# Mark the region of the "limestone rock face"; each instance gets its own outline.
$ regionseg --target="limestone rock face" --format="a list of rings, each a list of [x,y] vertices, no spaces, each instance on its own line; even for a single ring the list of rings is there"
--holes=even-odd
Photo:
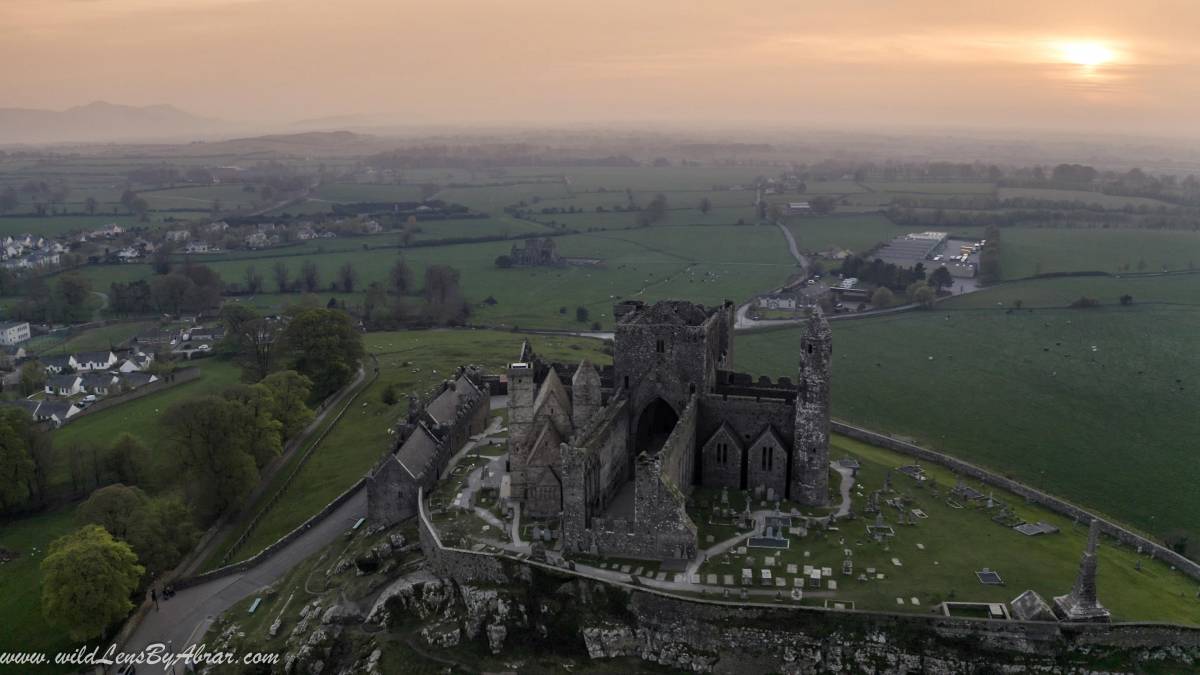
[[[399,578],[383,591],[367,615],[366,622],[378,625],[395,625],[407,618],[427,619],[432,616],[440,615],[450,610],[454,604],[455,594],[451,583],[438,578],[426,571],[422,570]]]

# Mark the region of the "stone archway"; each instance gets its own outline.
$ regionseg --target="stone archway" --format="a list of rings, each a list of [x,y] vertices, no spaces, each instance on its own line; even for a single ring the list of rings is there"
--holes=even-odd
[[[633,455],[636,456],[642,452],[657,453],[662,447],[678,422],[678,414],[667,402],[660,397],[655,399],[645,406],[638,418],[636,433],[634,439]]]

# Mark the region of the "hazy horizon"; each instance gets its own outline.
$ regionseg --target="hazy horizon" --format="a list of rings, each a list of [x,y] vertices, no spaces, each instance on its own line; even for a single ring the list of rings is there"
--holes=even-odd
[[[368,0],[333,3],[305,0],[10,0],[0,7],[0,57],[29,67],[4,69],[0,82],[6,93],[2,107],[63,109],[97,100],[133,105],[169,104],[195,114],[250,126],[277,127],[298,121],[350,116],[349,122],[386,125],[664,125],[682,127],[940,128],[1112,132],[1141,136],[1196,136],[1192,120],[1200,111],[1200,49],[1190,41],[1200,5],[1173,0],[1140,4],[1135,12],[1117,2],[1005,3],[1004,8],[972,3],[920,0],[886,6],[865,1],[830,4],[761,2],[751,10],[729,2],[661,2],[646,6],[626,0],[590,5],[523,0],[507,3],[449,1],[434,5]]]

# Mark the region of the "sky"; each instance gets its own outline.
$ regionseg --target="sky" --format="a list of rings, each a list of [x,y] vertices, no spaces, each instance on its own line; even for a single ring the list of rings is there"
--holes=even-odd
[[[767,0],[743,1],[669,0],[0,0],[0,107],[64,108],[97,100],[136,105],[168,103],[201,115],[236,121],[277,122],[362,114],[397,124],[505,124],[638,123],[852,127],[963,126],[1196,135],[1193,122],[1200,114],[1200,3],[1193,0],[1004,0]]]

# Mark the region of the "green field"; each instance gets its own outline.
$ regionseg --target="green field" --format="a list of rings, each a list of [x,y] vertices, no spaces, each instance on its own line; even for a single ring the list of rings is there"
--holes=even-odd
[[[41,611],[41,578],[39,566],[50,543],[74,529],[74,508],[66,508],[0,524],[0,547],[17,552],[19,556],[16,560],[0,565],[0,632],[0,651],[46,652],[52,654],[72,648],[74,644],[63,630],[48,623]],[[22,672],[62,672],[62,667],[53,669],[29,670]]]
[[[352,183],[327,183],[321,185],[311,197],[315,200],[338,203],[369,202],[396,202],[421,201],[421,188],[415,185],[364,184]]]
[[[380,376],[359,397],[311,456],[286,494],[260,522],[253,534],[238,552],[237,558],[249,557],[298,525],[350,486],[379,460],[390,443],[389,427],[407,411],[406,394],[426,392],[451,375],[455,367],[464,364],[480,364],[491,372],[500,371],[518,355],[522,340],[529,339],[537,353],[547,358],[572,363],[588,358],[598,366],[611,363],[611,356],[604,352],[604,343],[592,339],[549,336],[526,336],[514,333],[479,330],[435,330],[369,333],[366,337],[367,350],[379,360]],[[399,402],[391,406],[384,405],[380,395],[389,384],[397,389]]]
[[[1156,199],[1148,198],[1102,194],[1104,193],[1076,190],[1042,189],[1038,188],[1000,188],[997,195],[1002,199],[1032,199],[1065,202],[1078,202],[1106,209],[1121,209],[1126,207],[1175,208],[1170,204]]]
[[[996,187],[993,183],[908,181],[906,182],[870,182],[865,184],[873,190],[882,192],[916,194],[925,195],[933,194],[952,195],[990,194],[995,192]]]
[[[138,334],[155,326],[157,322],[147,321],[117,323],[87,330],[52,342],[47,348],[31,350],[41,355],[57,355],[73,353],[84,351],[100,351],[121,345]]]
[[[1122,295],[1131,295],[1135,303],[1153,302],[1189,306],[1200,306],[1200,274],[1183,273],[1170,275],[1066,277],[1024,280],[1000,284],[981,291],[949,299],[939,306],[950,309],[1013,307],[1018,299],[1025,308],[1043,307],[1062,308],[1083,296],[1094,298],[1107,305],[1117,305]]]
[[[148,190],[139,192],[139,196],[145,198],[151,209],[160,210],[182,209],[204,211],[210,210],[215,201],[219,201],[223,210],[250,208],[263,202],[257,191],[251,192],[245,191],[241,185],[208,185],[206,186],[184,187],[160,190]]]
[[[1125,264],[1131,272],[1191,269],[1200,264],[1200,232],[1190,231],[1127,229],[1064,229],[1006,228],[1001,231],[1001,268],[1005,278],[1019,278],[1039,273],[1087,271],[1118,272]],[[1138,269],[1144,260],[1144,269]]]
[[[817,252],[833,248],[862,252],[876,245],[890,240],[898,236],[918,230],[898,227],[883,215],[864,214],[855,216],[827,216],[823,217],[795,216],[786,218],[785,223],[792,233],[798,246],[802,251]]]
[[[27,233],[43,236],[54,236],[78,230],[96,229],[115,222],[125,228],[138,225],[138,220],[135,216],[110,214],[93,216],[83,215],[22,216],[0,216],[0,236],[15,235]],[[150,217],[151,222],[159,222],[153,213]]]
[[[458,268],[467,300],[477,306],[471,318],[472,323],[545,328],[581,327],[573,315],[577,305],[589,308],[590,320],[611,326],[611,306],[615,299],[678,297],[713,305],[727,299],[743,301],[753,294],[782,285],[796,269],[777,228],[770,226],[663,227],[617,232],[563,236],[555,240],[562,255],[601,258],[605,262],[599,267],[529,268],[500,269],[495,266],[496,257],[509,253],[513,242],[504,241],[403,249],[403,254],[419,284],[428,265],[443,264]],[[350,243],[358,240],[340,239],[326,243],[330,248],[322,254],[256,258],[224,255],[207,263],[227,281],[240,280],[251,264],[268,277],[267,290],[274,290],[268,274],[276,261],[283,260],[295,276],[306,259],[318,264],[324,289],[344,263],[353,264],[363,288],[372,281],[384,282],[400,251],[394,248],[363,250]],[[106,289],[114,281],[126,281],[150,276],[149,264],[88,266],[83,271],[97,289]],[[278,304],[299,300],[299,295],[278,296]],[[396,240],[397,235],[363,238],[383,242]],[[270,295],[260,295],[254,302],[271,304]],[[489,295],[497,301],[495,305],[480,305]],[[293,246],[280,250],[293,253]]]
[[[864,528],[875,516],[842,522],[835,533],[812,530],[806,538],[793,538],[788,550],[748,549],[747,554],[757,559],[749,566],[740,555],[715,556],[700,569],[701,573],[729,574],[740,584],[741,568],[752,567],[757,575],[765,556],[775,556],[774,574],[786,577],[789,590],[792,584],[786,565],[830,567],[838,587],[830,600],[853,601],[856,609],[926,613],[943,601],[974,602],[1009,602],[1026,589],[1034,589],[1048,600],[1069,591],[1077,574],[1079,556],[1085,547],[1087,529],[1015,495],[977,484],[971,486],[1007,505],[1026,522],[1047,522],[1060,528],[1061,533],[1030,537],[991,521],[992,514],[980,502],[959,509],[949,506],[945,492],[957,482],[951,471],[935,466],[923,466],[929,478],[938,482],[941,497],[934,497],[929,481],[922,483],[894,470],[912,461],[902,455],[835,435],[830,446],[833,459],[849,456],[861,461],[856,479],[864,497],[852,496],[855,510],[860,513],[867,493],[881,489],[890,470],[893,489],[913,500],[909,508],[918,508],[928,516],[912,525],[899,524],[899,511],[884,505],[883,520],[895,529],[896,536],[885,545],[870,540]],[[1118,621],[1161,621],[1200,625],[1200,599],[1196,599],[1197,581],[1104,538],[1099,549],[1099,598]],[[981,585],[974,573],[987,567],[1002,574],[1004,586]],[[845,576],[840,572],[845,548],[853,550],[854,575]],[[716,500],[720,491],[702,489],[695,498],[700,502]],[[868,567],[884,574],[884,579],[857,580]],[[707,512],[701,509],[701,534],[710,529]],[[741,494],[730,494],[730,503],[737,506],[745,502]],[[823,597],[808,602],[822,605]],[[1134,569],[1139,557],[1143,570]]]
[[[1194,462],[1193,440],[1200,431],[1200,418],[1194,412],[1200,357],[1191,344],[1200,328],[1200,312],[1194,307],[1158,305],[1111,306],[1093,310],[1049,309],[1008,313],[1005,309],[955,311],[958,300],[930,311],[835,323],[834,415],[875,430],[898,434],[994,469],[1160,536],[1184,534],[1193,542],[1200,541],[1200,501],[1194,500],[1194,486],[1200,482],[1200,463]],[[739,336],[737,368],[756,374],[793,375],[800,332],[793,329]],[[985,292],[993,298],[1010,300],[1013,287]]]

